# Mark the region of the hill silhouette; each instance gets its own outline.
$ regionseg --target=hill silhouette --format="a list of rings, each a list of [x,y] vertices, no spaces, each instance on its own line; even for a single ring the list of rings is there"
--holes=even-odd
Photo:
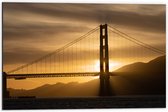
[[[65,96],[63,97],[69,96],[73,97],[84,96],[98,96],[99,93],[98,92],[99,86],[98,88],[99,84],[99,80],[97,79],[90,81],[86,83],[73,82],[67,83],[68,84],[58,82],[58,83],[52,85],[46,84],[42,86],[38,87],[34,89],[29,90],[25,90],[21,89],[23,90],[9,88],[8,90],[10,91],[10,95],[13,96],[29,96],[46,97],[56,97]]]
[[[156,58],[148,62],[149,63],[138,62],[124,66],[114,71],[117,72],[132,72],[145,73],[150,72],[148,73],[154,72],[154,73],[158,72],[160,73],[165,72],[166,68],[165,69],[166,56],[163,56]]]
[[[166,56],[162,56],[152,60],[147,63],[138,62],[124,66],[116,70],[113,74],[117,75],[119,77],[113,77],[111,78],[113,83],[115,84],[115,82],[117,83],[115,88],[117,88],[116,92],[117,96],[118,94],[123,95],[127,94],[144,95],[142,94],[148,95],[146,94],[153,95],[160,94],[164,95],[165,94],[166,76]],[[122,86],[124,87],[121,87]]]
[[[139,62],[127,65],[120,68],[112,73],[116,75],[110,78],[111,88],[113,95],[161,95],[165,95],[165,91],[166,63],[166,56],[162,56],[152,60],[147,63],[145,63]],[[26,96],[47,97],[58,97],[62,96],[64,97],[68,96],[72,97],[77,96],[98,96],[99,94],[99,79],[95,79],[88,82],[83,83],[75,82],[71,82],[66,84],[64,83],[59,83],[61,82],[52,85],[46,84],[37,88],[29,90],[17,89],[15,89],[9,88],[10,94],[12,96]]]

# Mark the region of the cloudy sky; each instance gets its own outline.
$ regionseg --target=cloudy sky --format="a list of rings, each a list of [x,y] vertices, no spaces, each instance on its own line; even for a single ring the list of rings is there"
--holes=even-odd
[[[128,34],[161,50],[165,50],[165,23],[166,19],[165,10],[165,5],[155,5],[131,4],[133,5],[125,4],[87,4],[34,4],[23,3],[18,4],[10,3],[3,3],[3,51],[4,71],[8,71],[15,68],[20,65],[25,64],[34,60],[61,47],[62,46],[71,41],[82,35],[101,24],[107,23],[108,25],[113,26],[122,31]],[[118,47],[114,52],[119,50],[122,51],[128,51],[131,47],[124,48],[122,47]],[[156,55],[151,53],[149,56],[151,59],[159,55]]]

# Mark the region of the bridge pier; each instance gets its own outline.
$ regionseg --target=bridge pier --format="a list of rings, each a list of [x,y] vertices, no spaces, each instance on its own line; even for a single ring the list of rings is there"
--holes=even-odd
[[[8,98],[9,96],[9,91],[7,91],[7,74],[4,72],[3,71],[2,78],[2,84],[3,88],[2,86],[2,92],[3,98]]]
[[[100,96],[109,96],[111,93],[110,82],[109,77],[110,79],[109,70],[109,62],[108,47],[108,37],[107,24],[103,24],[105,25],[100,25]]]
[[[110,80],[109,79],[110,77],[109,76],[104,74],[104,77],[103,74],[100,78],[100,87],[99,96],[110,96],[111,94]]]

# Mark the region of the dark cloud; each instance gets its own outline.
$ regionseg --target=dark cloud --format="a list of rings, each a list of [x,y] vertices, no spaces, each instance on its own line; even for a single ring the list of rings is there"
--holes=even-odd
[[[34,45],[38,42],[45,42],[48,46],[52,43],[47,43],[49,39],[55,42],[54,44],[58,45],[67,39],[68,35],[78,33],[82,35],[88,31],[92,29],[92,26],[98,25],[106,22],[111,25],[116,25],[127,28],[132,32],[134,31],[138,31],[144,34],[147,32],[158,34],[164,34],[165,32],[166,15],[165,14],[165,5],[149,5],[137,4],[129,5],[97,4],[42,4],[20,3],[3,3],[3,34],[4,50],[3,55],[5,64],[18,63],[24,63],[32,61],[32,57],[35,59],[50,52],[43,50],[43,48],[39,49]],[[23,43],[29,42],[30,47],[23,47],[21,43],[20,47],[16,47],[16,41]],[[59,42],[52,39],[55,36],[61,40]],[[125,48],[125,50],[121,49],[124,53],[130,49]],[[90,51],[85,50],[82,54],[86,54]],[[163,48],[163,45],[159,45],[155,47]],[[67,53],[67,57],[72,55]],[[13,48],[10,50],[7,48]]]
[[[12,13],[16,13],[17,15],[17,12],[22,15],[28,13],[38,15],[43,15],[44,17],[59,18],[63,18],[61,19],[66,20],[73,21],[71,20],[77,21],[81,21],[85,22],[94,23],[96,22],[98,24],[106,22],[112,24],[124,25],[129,26],[143,30],[148,30],[165,32],[165,12],[164,10],[154,15],[148,15],[139,13],[125,11],[117,10],[119,11],[113,10],[113,6],[117,6],[115,5],[107,5],[107,7],[112,7],[111,9],[107,8],[106,9],[106,5],[102,5],[74,4],[4,4],[4,12]],[[154,5],[152,10],[152,5],[146,5],[148,6],[142,5],[136,5],[140,7],[137,10],[137,12],[142,12],[145,10],[149,10],[152,12],[151,10],[155,11],[158,8],[166,7],[163,5],[157,5],[159,6]],[[118,5],[118,7],[123,7],[127,5],[125,5]],[[43,27],[43,24],[38,25]],[[56,26],[59,27],[59,26],[60,25]]]
[[[38,22],[40,23],[36,24],[38,23],[32,24],[16,25],[5,25],[4,27],[3,34],[4,40],[31,40],[36,38],[37,39],[49,39],[46,37],[53,37],[53,35],[57,35],[57,36],[61,34],[63,35],[66,34],[71,33],[82,32],[83,30],[87,30],[90,28],[83,26],[70,26],[63,24],[47,24]]]

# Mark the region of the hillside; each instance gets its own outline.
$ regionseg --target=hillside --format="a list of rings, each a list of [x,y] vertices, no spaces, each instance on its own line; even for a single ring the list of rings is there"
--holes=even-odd
[[[65,96],[63,97],[69,96],[73,97],[74,96],[98,96],[99,92],[98,93],[99,80],[97,79],[84,83],[73,82],[67,83],[62,83],[58,82],[58,83],[52,85],[46,84],[40,87],[34,89],[28,90],[22,90],[9,88],[8,90],[10,91],[10,95],[13,96],[29,96],[46,97],[56,97]]]
[[[111,78],[114,79],[111,81],[118,83],[119,86],[116,87],[118,88],[116,94],[123,94],[121,95],[128,94],[135,94],[139,95],[146,94],[165,94],[166,76],[166,56],[162,56],[152,60],[147,63],[145,63],[139,62],[124,66],[120,68],[113,72],[116,75],[120,77],[115,77]]]
[[[137,72],[142,73],[145,72],[143,73],[151,72],[149,73],[153,72],[157,72],[162,73],[160,72],[165,72],[166,68],[165,69],[166,64],[165,66],[166,62],[165,64],[166,60],[166,56],[163,56],[156,58],[152,60],[147,63],[138,62],[124,66],[114,71],[117,72]]]

